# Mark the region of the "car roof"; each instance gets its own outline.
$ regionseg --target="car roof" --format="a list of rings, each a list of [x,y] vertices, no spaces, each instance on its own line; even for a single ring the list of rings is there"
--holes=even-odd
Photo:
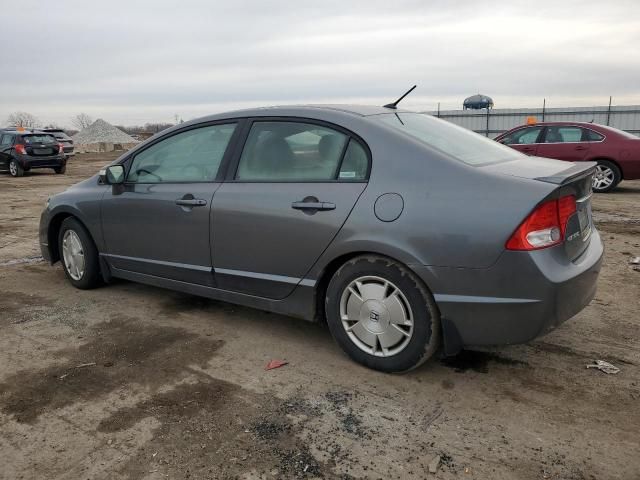
[[[6,128],[0,128],[0,132],[5,133],[10,133],[18,135],[22,135],[43,134],[48,134],[52,132],[46,132],[39,129],[32,129],[26,128],[18,130],[18,128],[14,127],[8,127]]]
[[[188,123],[197,123],[209,120],[214,120],[224,118],[261,117],[267,116],[297,116],[302,117],[306,116],[313,117],[323,112],[332,112],[351,115],[358,117],[364,117],[368,116],[392,113],[411,112],[407,110],[398,110],[387,108],[381,106],[359,105],[324,104],[320,105],[309,105],[286,105],[252,108],[220,113],[203,117],[189,121]]]
[[[570,126],[597,127],[602,126],[598,124],[590,122],[566,121],[557,121],[553,122],[536,122],[530,125],[549,126],[565,126],[563,125]]]

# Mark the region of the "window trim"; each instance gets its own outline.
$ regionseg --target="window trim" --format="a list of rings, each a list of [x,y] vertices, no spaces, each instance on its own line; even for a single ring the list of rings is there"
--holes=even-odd
[[[246,123],[243,128],[242,136],[239,138],[238,143],[233,156],[228,166],[224,182],[229,183],[262,183],[281,184],[298,183],[302,184],[327,183],[368,183],[370,176],[372,165],[372,156],[371,151],[367,143],[358,135],[344,127],[327,121],[311,118],[303,117],[281,116],[266,116],[264,117],[250,117],[246,119]],[[310,124],[332,129],[347,136],[347,140],[341,154],[338,167],[334,174],[335,178],[331,179],[311,180],[286,179],[278,180],[244,180],[236,178],[239,163],[253,125],[262,122],[267,122],[271,123],[276,122],[299,123]],[[356,141],[364,150],[367,157],[367,168],[365,178],[352,180],[344,179],[339,179],[339,172],[343,162],[350,140]]]
[[[127,186],[140,185],[160,185],[183,184],[197,184],[220,183],[224,177],[229,160],[235,152],[245,118],[240,118],[227,119],[204,122],[177,129],[155,138],[142,148],[133,152],[118,163],[125,167],[125,180],[122,184]],[[236,124],[236,127],[230,139],[217,171],[215,178],[210,180],[194,181],[150,182],[136,182],[128,181],[129,173],[135,158],[153,146],[159,143],[175,136],[189,131],[212,126]]]

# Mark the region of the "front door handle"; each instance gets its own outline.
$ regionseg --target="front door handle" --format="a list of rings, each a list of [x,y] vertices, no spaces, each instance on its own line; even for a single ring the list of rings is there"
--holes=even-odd
[[[588,147],[581,145],[579,145],[575,147],[575,150],[586,150]]]
[[[292,203],[292,208],[299,210],[333,210],[337,207],[334,203],[326,202],[318,202],[298,201]]]
[[[191,198],[182,198],[177,200],[176,199],[175,204],[179,206],[190,207],[205,206],[207,205],[207,201],[203,199]]]

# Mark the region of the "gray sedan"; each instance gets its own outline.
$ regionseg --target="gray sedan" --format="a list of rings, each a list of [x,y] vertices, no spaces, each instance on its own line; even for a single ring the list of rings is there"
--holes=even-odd
[[[135,147],[98,174],[51,198],[41,218],[40,239],[43,256],[53,264],[60,259],[69,282],[81,289],[93,288],[116,277],[326,323],[336,341],[350,357],[366,366],[388,372],[406,371],[419,365],[441,348],[449,356],[468,346],[522,343],[541,335],[578,313],[594,296],[604,247],[591,219],[591,180],[595,164],[533,159],[483,137],[430,116],[392,108],[349,106],[305,106],[264,108],[215,115],[183,123]]]

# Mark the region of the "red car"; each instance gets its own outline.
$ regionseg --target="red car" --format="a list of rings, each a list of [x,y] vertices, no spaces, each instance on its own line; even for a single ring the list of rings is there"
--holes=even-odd
[[[626,132],[610,127],[591,123],[575,122],[546,122],[520,126],[501,134],[495,140],[531,156],[544,157],[568,161],[594,161],[598,163],[596,174],[593,181],[593,190],[597,192],[608,192],[618,185],[621,180],[629,180],[640,179],[640,138]]]

